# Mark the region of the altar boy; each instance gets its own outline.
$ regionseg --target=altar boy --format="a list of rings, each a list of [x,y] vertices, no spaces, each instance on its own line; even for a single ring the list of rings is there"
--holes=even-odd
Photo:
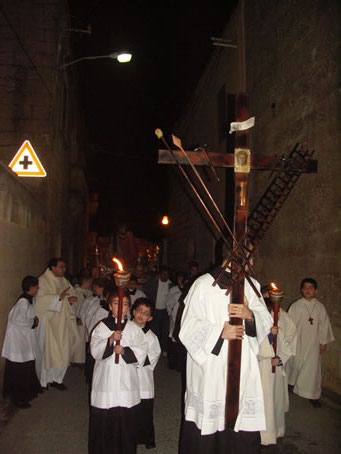
[[[146,357],[147,347],[142,330],[133,322],[126,319],[130,306],[130,301],[128,296],[123,297],[122,326],[121,330],[117,330],[117,320],[119,296],[117,288],[110,290],[109,301],[110,315],[98,324],[92,333],[90,345],[91,354],[96,360],[94,370],[91,395],[91,405],[89,439],[89,454],[115,453],[120,454],[136,454],[136,407],[140,402],[140,395],[138,374],[137,367],[143,367]],[[116,365],[115,358],[116,354],[119,355],[119,361]],[[120,345],[115,344],[120,340]]]
[[[39,287],[37,278],[32,276],[26,276],[22,282],[22,287],[23,293],[9,312],[7,327],[2,352],[2,356],[6,358],[5,367],[3,391],[3,398],[9,397],[16,406],[21,409],[26,409],[30,408],[30,402],[41,390],[35,369],[36,348],[35,347],[36,342],[34,330],[38,324],[38,318],[34,316],[33,308],[34,298],[38,291]]]
[[[296,301],[289,307],[288,312],[292,318],[296,326],[297,332],[297,345],[296,356],[289,361],[287,366],[288,374],[288,383],[292,386],[295,393],[304,398],[309,399],[312,405],[316,408],[322,406],[319,400],[321,393],[321,356],[326,350],[327,344],[333,341],[334,337],[329,317],[324,305],[316,298],[317,292],[317,281],[312,278],[304,278],[300,286],[302,297]]]
[[[289,315],[280,308],[278,320],[278,327],[272,327],[271,332],[264,340],[260,347],[260,351],[258,355],[260,371],[263,389],[265,410],[266,426],[266,430],[261,431],[261,445],[267,445],[276,444],[279,437],[283,437],[285,433],[285,414],[289,409],[288,383],[285,368],[287,361],[295,354],[297,337],[295,324]],[[270,298],[265,298],[268,309],[273,317],[273,305]],[[277,337],[277,345],[276,354],[274,353],[273,344],[275,334]],[[275,372],[272,374],[272,366],[275,366]]]
[[[138,298],[132,306],[133,319],[135,323],[141,330],[144,334],[144,338],[148,345],[148,350],[146,359],[142,368],[138,369],[141,402],[137,409],[137,415],[138,419],[137,428],[137,444],[145,444],[146,449],[151,449],[156,447],[155,442],[155,435],[153,419],[154,395],[154,378],[153,373],[161,353],[161,348],[157,337],[152,331],[149,326],[149,322],[153,319],[154,305],[148,298]]]

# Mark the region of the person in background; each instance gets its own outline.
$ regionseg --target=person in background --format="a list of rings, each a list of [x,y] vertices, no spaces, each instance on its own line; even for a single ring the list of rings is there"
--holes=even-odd
[[[300,286],[302,297],[290,305],[288,312],[296,325],[297,333],[297,343],[296,356],[289,361],[287,366],[288,376],[288,383],[292,386],[295,393],[304,398],[309,399],[311,403],[315,408],[319,408],[321,404],[319,400],[322,391],[321,384],[321,356],[326,350],[327,344],[333,341],[334,337],[329,317],[324,305],[316,298],[317,292],[317,280],[308,277],[303,279]]]
[[[36,298],[36,302],[34,306],[35,312],[39,319],[39,325],[37,331],[37,344],[36,367],[38,377],[42,387],[47,387],[48,384],[60,391],[68,389],[63,382],[66,371],[71,361],[78,362],[76,358],[77,354],[82,348],[81,339],[77,327],[76,317],[71,306],[78,302],[74,290],[70,283],[65,277],[66,267],[66,263],[64,259],[60,257],[56,257],[49,260],[47,269],[39,278],[39,288]]]
[[[130,297],[132,307],[134,303],[137,299],[142,298],[146,298],[146,296],[144,292],[138,288],[138,279],[136,275],[132,274],[130,278],[130,280],[126,289],[127,293]]]
[[[137,278],[137,288],[142,291],[145,285],[148,280],[147,273],[145,272],[145,268],[143,264],[141,263],[137,263],[135,269],[135,274]]]
[[[85,275],[81,275],[78,279],[78,284],[74,288],[75,293],[77,298],[77,302],[72,306],[72,308],[75,314],[77,322],[77,326],[82,346],[81,352],[78,356],[78,364],[84,365],[85,361],[85,351],[84,347],[86,340],[86,333],[85,328],[81,320],[80,315],[82,311],[82,306],[85,299],[92,295],[92,277]]]
[[[193,260],[188,263],[189,280],[197,277],[199,273],[199,265],[197,261]]]
[[[36,342],[34,330],[39,324],[38,318],[34,316],[34,300],[39,288],[38,278],[31,276],[26,276],[22,282],[22,290],[23,292],[9,313],[6,332],[2,350],[2,356],[6,358],[5,365],[3,389],[3,398],[10,398],[13,404],[20,409],[27,409],[31,407],[30,402],[41,390],[40,384],[36,374],[35,366],[36,350]]]
[[[145,285],[144,290],[147,297],[149,299],[154,303],[155,309],[154,317],[151,323],[151,328],[157,336],[161,347],[163,356],[167,356],[168,339],[169,331],[169,317],[167,311],[167,304],[170,289],[173,285],[169,278],[169,268],[166,266],[161,266],[158,275],[151,278]]]
[[[93,281],[93,294],[84,300],[79,316],[84,327],[85,331],[85,372],[86,382],[91,386],[94,364],[95,362],[90,353],[90,347],[91,333],[93,329],[99,321],[107,317],[109,310],[105,293],[106,293],[106,279],[98,278]]]
[[[170,319],[169,328],[168,358],[168,367],[171,369],[181,370],[182,360],[181,361],[182,346],[177,337],[173,335],[175,324],[177,318],[177,314],[180,306],[180,302],[187,279],[187,274],[179,271],[176,275],[176,285],[171,288],[169,294],[167,305],[167,311]]]

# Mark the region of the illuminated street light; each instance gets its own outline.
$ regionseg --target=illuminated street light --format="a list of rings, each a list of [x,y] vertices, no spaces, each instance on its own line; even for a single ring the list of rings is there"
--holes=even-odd
[[[168,216],[165,215],[165,217],[164,215],[161,221],[162,225],[167,226],[169,225],[169,220]]]
[[[90,56],[85,56],[59,66],[59,69],[62,69],[66,67],[77,63],[86,60],[108,59],[114,59],[118,61],[120,63],[126,63],[130,62],[132,58],[132,54],[126,51],[121,51],[123,52],[117,52],[106,55]]]

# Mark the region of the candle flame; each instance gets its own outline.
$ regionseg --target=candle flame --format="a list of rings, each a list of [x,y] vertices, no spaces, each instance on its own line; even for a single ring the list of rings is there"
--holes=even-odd
[[[115,264],[116,263],[119,269],[119,271],[123,271],[123,266],[121,262],[117,258],[113,257],[112,260]]]
[[[274,290],[279,290],[275,283],[271,282],[273,283],[270,283],[271,288]]]

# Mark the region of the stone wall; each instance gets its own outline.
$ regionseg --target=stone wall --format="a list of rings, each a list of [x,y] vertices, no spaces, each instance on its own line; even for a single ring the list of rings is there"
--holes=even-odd
[[[224,37],[239,45],[237,50],[226,48],[215,51],[186,111],[178,123],[177,131],[185,144],[206,143],[209,151],[228,151],[228,138],[220,133],[221,119],[219,115],[218,100],[223,90],[226,96],[244,90],[249,94],[251,113],[256,116],[256,125],[252,133],[252,153],[283,155],[290,152],[296,142],[306,143],[307,147],[315,149],[320,166],[316,175],[302,175],[274,222],[261,245],[255,263],[259,280],[264,283],[274,279],[285,288],[286,306],[299,296],[299,282],[306,276],[316,277],[319,284],[319,295],[331,318],[336,339],[324,356],[323,383],[325,387],[341,394],[341,362],[340,229],[341,162],[340,157],[340,67],[337,59],[340,16],[338,1],[304,0],[281,2],[266,0],[254,2],[250,0],[239,3],[224,32]],[[203,268],[214,260],[212,242],[206,225],[194,210],[191,202],[173,179],[170,207],[174,217],[172,235],[169,239],[169,255],[173,264],[183,261],[186,248],[184,238],[192,238],[201,251]],[[270,180],[268,172],[252,172],[250,206],[255,206]],[[222,207],[229,210],[230,192],[223,182],[212,189]],[[179,198],[183,198],[187,201],[179,204]]]
[[[3,338],[9,309],[14,303],[21,290],[20,285],[22,278],[28,274],[37,275],[43,271],[49,257],[63,254],[68,259],[70,272],[77,272],[82,265],[84,250],[86,203],[87,190],[84,175],[84,149],[85,135],[82,126],[82,117],[78,103],[77,80],[72,67],[66,71],[57,68],[65,61],[70,59],[70,33],[65,31],[69,24],[67,2],[63,0],[38,1],[34,0],[6,0],[1,2],[0,17],[0,91],[1,95],[0,114],[0,160],[2,164],[0,170],[0,272],[2,288],[0,303],[0,346]],[[7,170],[7,166],[25,139],[29,139],[47,172],[47,178],[19,178]]]
[[[334,333],[337,339],[330,347],[324,358],[323,378],[325,386],[341,393],[341,333],[340,220],[341,170],[340,147],[340,64],[338,54],[341,14],[337,1],[301,0],[286,2],[263,1],[256,2],[248,1],[245,14],[247,77],[247,88],[257,123],[253,135],[253,151],[266,154],[280,154],[289,153],[296,142],[305,143],[308,148],[316,150],[315,156],[318,161],[318,173],[314,175],[302,175],[286,203],[280,212],[260,248],[258,270],[263,281],[277,279],[284,287],[288,304],[299,296],[299,284],[302,278],[309,276],[315,277],[319,285],[319,297],[326,306],[333,323]],[[269,181],[265,173],[256,177],[251,203],[255,203]]]

